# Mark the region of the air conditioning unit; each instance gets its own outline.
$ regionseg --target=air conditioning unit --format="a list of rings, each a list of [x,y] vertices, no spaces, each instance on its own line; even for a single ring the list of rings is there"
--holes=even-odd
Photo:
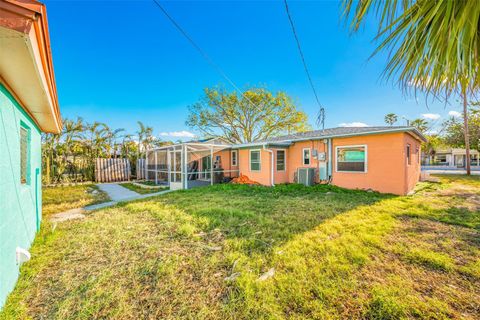
[[[306,186],[310,186],[314,185],[315,172],[315,168],[298,168],[297,171],[297,179],[298,183],[303,184]]]

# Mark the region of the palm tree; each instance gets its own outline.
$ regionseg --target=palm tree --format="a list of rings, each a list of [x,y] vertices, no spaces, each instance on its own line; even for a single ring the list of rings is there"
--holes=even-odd
[[[56,144],[58,137],[58,135],[50,133],[43,133],[41,139],[42,137],[42,157],[44,161],[44,165],[45,171],[44,175],[46,185],[51,183],[52,174],[51,169],[54,162],[54,155]]]
[[[138,137],[138,158],[141,158],[142,154],[142,149],[144,153],[145,152],[151,144],[155,138],[153,136],[153,128],[148,126],[145,126],[141,121],[137,121],[137,122],[139,126],[139,130],[136,132]]]
[[[145,135],[146,127],[141,121],[137,121],[137,122],[139,126],[139,130],[136,132],[138,137],[138,147],[137,151],[138,153],[137,158],[141,158],[141,147]]]
[[[126,134],[122,136],[121,153],[122,157],[127,158],[130,156],[130,145],[133,140],[134,136],[133,134]]]
[[[107,140],[105,136],[105,130],[106,124],[99,122],[93,122],[95,123],[86,125],[85,130],[85,137],[87,164],[87,180],[93,180],[95,172],[95,160],[100,156],[101,152],[105,147]]]
[[[376,38],[379,44],[373,55],[384,50],[389,50],[389,60],[383,73],[386,78],[395,78],[402,89],[409,91],[418,89],[439,98],[447,100],[454,94],[459,94],[463,100],[464,118],[464,136],[467,153],[467,160],[466,164],[467,174],[470,174],[469,136],[467,110],[469,96],[473,96],[480,87],[480,78],[478,74],[480,56],[480,6],[477,1],[454,1],[406,0],[402,1],[394,0],[364,0],[360,1],[350,0],[343,0],[344,16],[351,19],[351,29],[357,32],[370,13],[375,14],[379,20],[379,26]]]
[[[64,170],[68,168],[70,174],[73,173],[75,178],[77,173],[75,163],[75,156],[77,152],[81,149],[81,144],[83,140],[83,133],[85,125],[82,118],[78,117],[76,121],[71,120],[67,118],[64,122],[63,131],[62,129],[60,140],[63,144],[63,165],[61,166]],[[68,159],[71,157],[71,160]]]
[[[120,138],[120,133],[126,130],[122,128],[118,128],[120,129],[115,129],[110,131],[108,137],[109,144],[112,151],[111,156],[111,157],[116,158],[117,154],[117,148],[119,145],[120,144],[116,141]]]
[[[410,125],[418,129],[420,132],[425,133],[429,128],[429,122],[424,119],[418,118],[420,119],[415,119],[410,122]]]
[[[398,116],[396,114],[392,113],[388,113],[385,117],[384,119],[385,123],[391,126],[393,126],[398,120]]]

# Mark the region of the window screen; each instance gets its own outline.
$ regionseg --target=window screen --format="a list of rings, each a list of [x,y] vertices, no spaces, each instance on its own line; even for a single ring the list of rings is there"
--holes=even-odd
[[[231,157],[232,157],[231,160],[231,165],[233,166],[237,166],[237,152],[235,149],[233,152],[232,150]]]
[[[28,158],[29,154],[28,148],[30,147],[28,146],[29,140],[29,132],[27,128],[21,127],[20,130],[20,180],[21,184],[27,184],[28,182],[28,168],[29,162]]]
[[[407,162],[409,166],[411,163],[411,148],[409,144],[407,144],[406,150]]]
[[[253,171],[260,171],[261,167],[260,155],[260,151],[256,150],[252,151],[250,151],[250,170]]]
[[[306,165],[310,165],[310,149],[303,149],[303,164]]]
[[[365,172],[366,166],[366,146],[359,146],[357,147],[337,147],[337,171],[356,172]]]
[[[285,150],[277,150],[277,154],[276,163],[277,171],[285,171]]]

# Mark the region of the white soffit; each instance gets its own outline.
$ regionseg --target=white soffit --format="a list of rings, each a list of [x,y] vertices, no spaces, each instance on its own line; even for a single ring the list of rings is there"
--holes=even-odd
[[[20,100],[19,102],[24,106],[40,127],[41,131],[52,132],[59,132],[59,127],[50,94],[48,92],[48,87],[41,60],[34,28],[31,28],[30,33],[26,34],[13,30],[4,27],[0,27],[0,75],[6,83],[13,91]]]

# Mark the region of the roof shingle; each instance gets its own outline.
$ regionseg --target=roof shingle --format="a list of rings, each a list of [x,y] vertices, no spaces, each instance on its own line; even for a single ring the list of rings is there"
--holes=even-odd
[[[419,132],[416,128],[408,126],[376,126],[374,127],[341,127],[329,128],[322,130],[317,130],[302,132],[286,135],[268,138],[263,140],[255,141],[255,143],[265,143],[286,142],[305,139],[319,139],[331,137],[347,136],[356,135],[371,134],[384,132],[401,131],[411,131],[418,135],[422,139],[424,139],[423,135]]]

